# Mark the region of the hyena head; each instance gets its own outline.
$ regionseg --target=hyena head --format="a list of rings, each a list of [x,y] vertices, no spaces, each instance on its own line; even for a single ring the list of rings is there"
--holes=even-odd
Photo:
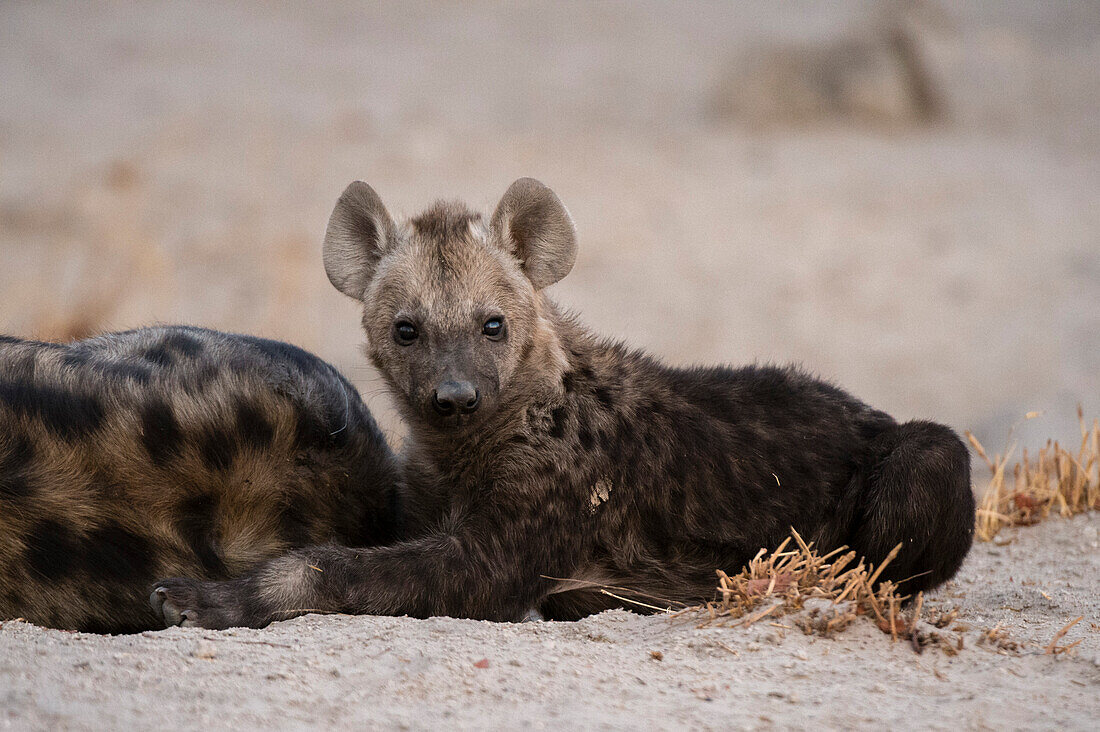
[[[403,401],[409,417],[441,430],[463,431],[480,423],[497,409],[517,377],[537,359],[554,358],[546,343],[554,338],[540,291],[568,274],[576,258],[576,242],[572,218],[554,193],[539,182],[525,177],[511,184],[488,223],[459,203],[439,203],[408,221],[395,224],[372,187],[355,181],[342,194],[330,218],[324,244],[324,262],[329,279],[338,290],[364,304],[363,324],[367,337],[367,353]]]

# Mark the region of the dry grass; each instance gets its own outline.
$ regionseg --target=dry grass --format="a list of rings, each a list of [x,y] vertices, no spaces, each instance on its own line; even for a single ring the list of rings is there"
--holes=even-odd
[[[1069,622],[1058,631],[1050,642],[1044,649],[1045,654],[1067,654],[1072,652],[1075,647],[1081,643],[1084,639],[1080,639],[1072,643],[1062,646],[1058,645],[1059,641],[1065,636],[1067,632],[1081,620],[1084,616],[1079,616]]]
[[[897,585],[890,581],[877,581],[883,571],[901,549],[900,544],[876,567],[857,557],[856,552],[843,547],[821,555],[793,529],[792,535],[773,552],[761,550],[739,574],[731,575],[719,570],[718,600],[696,609],[707,615],[701,626],[741,627],[795,613],[790,622],[805,633],[828,637],[847,627],[860,616],[867,616],[885,633],[908,642],[919,652],[928,645],[937,645],[954,654],[959,641],[951,642],[935,630],[948,627],[955,619],[954,613],[942,613],[937,610],[925,611],[921,593],[906,606],[909,597],[899,594]]]
[[[1010,444],[1003,454],[991,458],[976,438],[967,431],[967,437],[978,454],[989,466],[991,479],[978,508],[976,519],[976,536],[983,541],[991,541],[1003,527],[1034,524],[1054,513],[1066,517],[1100,508],[1100,420],[1095,420],[1089,428],[1079,406],[1078,415],[1081,432],[1081,443],[1076,453],[1051,440],[1034,456],[1025,449],[1020,460],[1009,470],[1007,466],[1015,446]],[[1034,418],[1038,413],[1029,413],[1024,419]]]

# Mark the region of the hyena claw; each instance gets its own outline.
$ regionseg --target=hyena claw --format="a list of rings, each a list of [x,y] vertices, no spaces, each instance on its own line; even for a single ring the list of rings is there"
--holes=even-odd
[[[181,625],[184,615],[172,603],[168,601],[167,593],[167,589],[163,587],[158,587],[149,595],[149,603],[152,608],[159,616],[163,617],[166,627],[169,627]]]

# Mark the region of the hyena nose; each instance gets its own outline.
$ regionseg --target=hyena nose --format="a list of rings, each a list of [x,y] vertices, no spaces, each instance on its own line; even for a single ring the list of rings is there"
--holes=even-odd
[[[457,413],[462,414],[472,413],[478,408],[480,401],[480,395],[477,389],[470,382],[461,382],[449,381],[441,384],[434,392],[432,401],[434,409],[440,414],[445,416]]]

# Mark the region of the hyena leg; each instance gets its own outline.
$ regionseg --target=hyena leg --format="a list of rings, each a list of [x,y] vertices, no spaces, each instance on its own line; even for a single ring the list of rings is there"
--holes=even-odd
[[[911,594],[937,586],[954,575],[970,547],[973,532],[975,506],[970,484],[969,454],[961,440],[947,427],[926,421],[913,421],[889,428],[873,440],[871,460],[861,480],[853,487],[846,500],[851,502],[854,515],[850,544],[861,555],[878,564],[897,544],[902,544],[901,551],[884,572],[882,578],[904,583],[901,590]]]
[[[522,551],[486,552],[471,539],[449,535],[433,535],[387,547],[351,548],[330,545],[303,548],[271,561],[247,577],[226,582],[206,582],[176,577],[156,583],[149,602],[168,625],[197,626],[216,629],[239,626],[257,627],[310,612],[424,616],[443,615],[518,622],[546,591],[533,559]]]
[[[163,618],[166,625],[195,626],[216,629],[232,627],[263,627],[271,622],[290,618],[310,612],[331,613],[349,613],[364,612],[357,595],[366,584],[371,573],[367,565],[378,564],[379,557],[373,549],[358,549],[329,545],[300,549],[268,562],[250,575],[230,581],[205,581],[183,578],[160,580],[150,596],[150,604]],[[371,611],[383,614],[392,605],[395,609],[402,598],[386,598],[381,591],[377,597],[364,598]],[[390,572],[412,573],[412,566],[405,570],[391,566]],[[408,585],[412,578],[397,585]]]

